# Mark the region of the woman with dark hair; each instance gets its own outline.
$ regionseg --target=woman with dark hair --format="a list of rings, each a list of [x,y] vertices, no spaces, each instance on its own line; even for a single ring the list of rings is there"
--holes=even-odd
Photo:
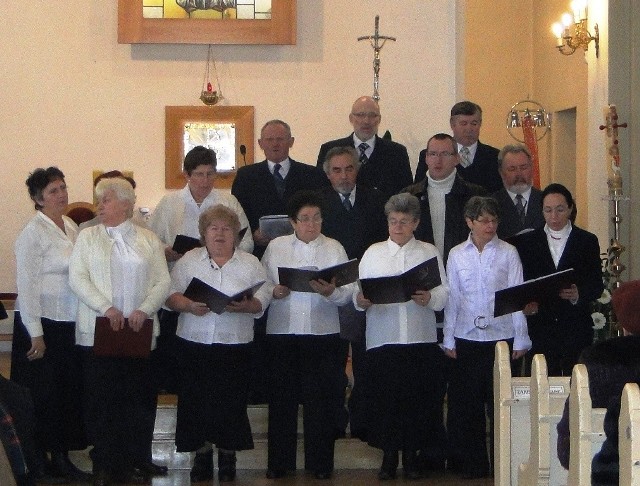
[[[531,346],[524,315],[521,311],[497,317],[493,317],[495,292],[522,283],[522,267],[516,248],[497,238],[498,216],[498,203],[494,198],[474,196],[467,201],[464,210],[465,219],[470,231],[468,239],[451,250],[446,264],[450,290],[449,300],[445,308],[444,335],[445,354],[454,360],[448,391],[448,411],[447,418],[452,466],[462,471],[464,479],[480,478],[490,475],[493,458],[493,368],[496,342],[505,340],[512,350],[512,359],[520,359]],[[489,454],[487,450],[487,417],[490,424]]]
[[[421,211],[418,198],[407,192],[390,197],[384,208],[388,224],[389,240],[371,245],[363,255],[359,267],[359,278],[374,278],[399,275],[432,258],[437,258],[441,284],[430,290],[417,290],[408,302],[375,305],[357,290],[353,299],[357,309],[366,311],[366,340],[368,371],[368,444],[383,450],[384,455],[378,477],[382,480],[395,479],[399,460],[398,452],[402,450],[403,472],[406,479],[418,479],[423,476],[418,467],[417,451],[423,449],[428,436],[438,429],[439,408],[443,407],[437,392],[443,385],[442,356],[437,341],[435,311],[442,311],[448,296],[448,286],[441,255],[434,245],[415,239],[414,232],[419,223]]]
[[[69,283],[79,300],[77,319],[76,342],[82,348],[86,399],[86,419],[89,436],[94,446],[92,453],[95,486],[105,486],[113,481],[140,484],[150,484],[152,476],[160,471],[150,460],[150,446],[153,436],[156,396],[151,380],[149,359],[142,357],[103,356],[94,353],[96,318],[105,316],[113,332],[122,332],[126,325],[134,332],[138,332],[152,320],[153,336],[157,336],[159,328],[156,312],[165,301],[169,291],[170,281],[162,243],[152,232],[131,222],[136,195],[130,182],[120,178],[108,178],[100,181],[95,189],[101,224],[85,229],[80,232],[70,260]],[[155,344],[153,339],[150,348]]]
[[[251,296],[229,304],[221,314],[213,313],[204,303],[192,300],[183,294],[194,277],[227,295],[234,295],[267,280],[265,270],[256,257],[238,248],[240,223],[237,213],[224,205],[215,205],[203,212],[199,220],[199,230],[204,247],[189,251],[176,263],[171,273],[172,283],[167,306],[181,314],[178,321],[176,350],[181,376],[181,385],[178,395],[178,408],[176,432],[176,446],[178,451],[197,451],[190,476],[192,482],[209,481],[213,479],[213,464],[212,443],[218,447],[218,478],[220,482],[235,480],[236,451],[252,449],[253,443],[247,411],[254,320],[263,314],[271,299],[271,287],[265,284]]]
[[[267,478],[274,479],[284,476],[287,471],[296,469],[297,420],[298,404],[303,404],[305,469],[313,472],[318,479],[329,479],[333,471],[336,413],[344,403],[344,391],[338,387],[343,373],[343,365],[339,332],[338,306],[348,303],[355,288],[355,283],[336,288],[335,283],[322,280],[309,281],[313,292],[293,291],[279,283],[278,267],[313,267],[321,269],[349,261],[346,252],[340,243],[321,234],[322,220],[322,200],[320,195],[311,191],[300,191],[293,195],[288,204],[288,217],[294,229],[294,234],[273,239],[266,249],[262,261],[273,289],[273,298],[267,320],[267,348],[269,383],[268,467]]]
[[[590,303],[601,296],[603,289],[599,244],[595,235],[577,227],[572,222],[571,215],[575,213],[575,203],[569,190],[563,185],[554,183],[546,187],[542,194],[542,211],[546,223],[544,227],[527,234],[518,246],[523,267],[524,279],[528,280],[572,268],[575,272],[575,278],[570,287],[561,290],[556,297],[542,302],[531,303],[526,310],[529,332],[533,345],[526,357],[526,374],[530,374],[530,367],[533,355],[540,353],[545,355],[549,376],[570,376],[582,350],[593,342],[593,323],[590,313]]]
[[[36,425],[35,431],[36,445],[39,449],[39,465],[30,464],[39,480],[78,480],[86,480],[89,476],[77,468],[68,457],[68,450],[83,450],[88,446],[83,426],[82,403],[82,377],[80,356],[75,344],[75,326],[77,299],[68,283],[69,261],[78,232],[76,224],[64,214],[69,201],[63,172],[56,167],[36,169],[26,180],[29,195],[35,204],[36,214],[18,236],[15,245],[18,296],[13,335],[11,380],[30,388],[35,407]]]

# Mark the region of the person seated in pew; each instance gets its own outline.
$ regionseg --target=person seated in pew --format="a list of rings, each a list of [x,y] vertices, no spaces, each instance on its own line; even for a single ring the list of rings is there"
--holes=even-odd
[[[625,384],[629,382],[640,383],[640,280],[623,283],[612,295],[614,312],[624,332],[623,336],[596,343],[582,351],[579,362],[586,365],[589,376],[589,387],[593,408],[607,408],[604,424],[606,439],[600,452],[594,457],[592,465],[592,478],[595,484],[618,484],[619,463],[618,448],[618,418],[620,411],[621,396]],[[557,425],[558,435],[557,447],[558,457],[563,467],[569,469],[570,445],[569,408],[567,399],[562,419]]]

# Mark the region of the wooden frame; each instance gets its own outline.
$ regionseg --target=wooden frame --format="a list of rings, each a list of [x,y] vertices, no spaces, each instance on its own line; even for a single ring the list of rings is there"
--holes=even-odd
[[[236,168],[241,164],[252,164],[254,160],[254,106],[165,106],[165,188],[170,189],[176,189],[184,187],[185,181],[182,171],[184,152],[183,135],[185,123],[194,122],[235,123],[235,144]],[[235,177],[236,171],[219,172],[214,185],[219,188],[230,188]],[[241,144],[246,148],[246,156],[242,155],[240,151]]]
[[[193,19],[148,19],[143,17],[142,0],[118,0],[118,43],[123,44],[154,43],[207,44],[296,44],[296,0],[272,0],[271,20],[253,20],[233,19],[215,20]]]

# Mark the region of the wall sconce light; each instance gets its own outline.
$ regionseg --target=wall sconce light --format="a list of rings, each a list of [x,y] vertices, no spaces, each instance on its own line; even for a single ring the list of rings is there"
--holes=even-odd
[[[595,51],[596,57],[599,57],[599,31],[597,23],[594,26],[594,36],[591,35],[587,28],[587,0],[575,0],[570,4],[574,14],[564,13],[562,16],[561,23],[555,23],[552,27],[552,31],[556,38],[556,47],[561,54],[566,55],[571,55],[580,47],[586,52],[591,41],[595,41]],[[573,23],[574,32],[572,36],[570,28]]]

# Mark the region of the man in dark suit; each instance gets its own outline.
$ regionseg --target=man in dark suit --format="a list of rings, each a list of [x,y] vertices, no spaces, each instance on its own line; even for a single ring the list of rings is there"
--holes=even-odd
[[[246,214],[254,239],[254,248],[253,253],[256,257],[261,258],[270,240],[259,230],[259,219],[264,215],[287,214],[287,204],[292,195],[300,190],[317,190],[327,183],[323,172],[317,168],[289,158],[289,151],[294,142],[289,125],[282,120],[270,120],[262,128],[258,142],[267,160],[239,168],[232,186],[231,192],[238,199]],[[267,310],[263,316],[255,321],[254,330],[254,343],[253,372],[250,399],[251,403],[266,403],[267,382],[266,371],[266,328]]]
[[[452,108],[450,116],[450,124],[460,157],[457,169],[460,176],[467,181],[484,187],[489,194],[496,192],[502,187],[502,181],[498,171],[498,164],[497,160],[499,149],[479,142],[479,135],[482,122],[482,110],[480,106],[469,101],[457,102]],[[421,181],[424,177],[427,169],[426,149],[420,152],[415,178],[415,182]]]
[[[382,192],[387,199],[412,182],[411,169],[407,149],[401,144],[378,137],[377,132],[381,119],[380,110],[377,102],[369,96],[364,96],[357,99],[353,104],[349,119],[353,127],[353,133],[347,137],[327,142],[322,145],[318,156],[317,167],[321,168],[328,152],[332,147],[347,146],[355,147],[359,154],[359,159],[362,166],[358,173],[358,184],[376,188]]]
[[[438,133],[429,139],[425,153],[428,169],[422,181],[405,188],[402,192],[408,192],[418,197],[421,207],[420,221],[414,233],[417,239],[434,244],[442,254],[445,265],[450,249],[467,239],[469,231],[464,215],[464,206],[471,197],[477,195],[486,195],[486,191],[481,187],[467,182],[457,174],[458,157],[456,140],[449,134]],[[420,453],[426,469],[442,470],[447,456],[447,438],[443,420],[438,421],[440,428],[431,432],[426,445]],[[443,377],[438,398],[443,405],[446,392],[451,359],[442,354]],[[443,312],[437,312],[436,317],[438,336],[438,341],[442,342]],[[450,412],[448,420],[451,425],[455,418]],[[450,463],[450,467],[458,466]]]
[[[545,223],[542,211],[542,193],[539,189],[532,187],[532,163],[530,151],[526,145],[520,144],[508,144],[500,152],[498,158],[499,171],[503,182],[503,188],[491,195],[499,202],[500,214],[500,221],[497,232],[499,238],[504,239],[528,229],[536,229],[542,227]]]
[[[254,255],[261,258],[270,240],[259,230],[259,218],[266,215],[287,214],[286,206],[290,197],[299,190],[316,190],[326,185],[326,178],[320,169],[289,158],[289,151],[294,142],[289,125],[282,120],[270,120],[263,126],[258,144],[265,153],[266,160],[239,168],[232,186],[231,192],[238,200],[242,206],[248,219],[254,239]]]
[[[387,223],[384,211],[385,198],[379,190],[356,183],[360,164],[357,151],[351,146],[330,148],[322,166],[332,186],[321,189],[324,201],[322,234],[335,239],[343,245],[350,259],[361,258],[367,248],[374,243],[386,240],[388,236]],[[365,312],[357,311],[351,303],[339,308],[340,327],[345,364],[348,356],[349,344],[351,344],[354,385],[351,391],[348,404],[351,436],[366,440],[367,432],[366,411],[367,403],[365,394],[366,382],[366,352],[365,329],[366,321]],[[343,414],[339,414],[338,433],[343,434],[348,419]],[[338,385],[344,391],[346,387],[346,379]]]

